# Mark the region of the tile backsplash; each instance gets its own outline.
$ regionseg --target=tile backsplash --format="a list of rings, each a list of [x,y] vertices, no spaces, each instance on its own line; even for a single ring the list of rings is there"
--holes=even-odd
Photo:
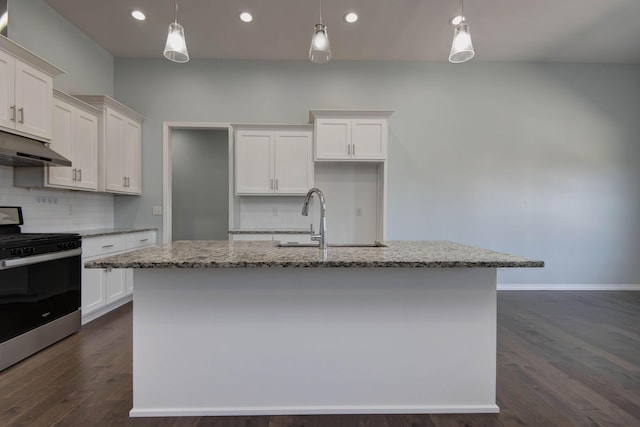
[[[106,194],[76,191],[47,189],[28,189],[13,186],[13,168],[8,166],[0,166],[0,206],[22,206],[25,225],[22,228],[23,232],[62,232],[76,230],[113,227],[114,221],[114,195]]]

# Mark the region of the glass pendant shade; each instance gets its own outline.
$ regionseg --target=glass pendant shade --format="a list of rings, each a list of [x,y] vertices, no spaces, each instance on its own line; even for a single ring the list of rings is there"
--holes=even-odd
[[[167,40],[164,51],[164,56],[171,61],[182,63],[189,61],[189,55],[187,49],[184,32],[184,28],[178,22],[174,22],[169,25]]]
[[[454,37],[449,57],[449,61],[453,63],[460,63],[465,62],[473,58],[475,54],[469,30],[469,26],[464,21],[455,26],[454,33]]]
[[[329,61],[331,57],[331,53],[329,40],[326,28],[326,26],[322,24],[316,24],[313,35],[309,52],[309,59],[315,63],[325,63]]]

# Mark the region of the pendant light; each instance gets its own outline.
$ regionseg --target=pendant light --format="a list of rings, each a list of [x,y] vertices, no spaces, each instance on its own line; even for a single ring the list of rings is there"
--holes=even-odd
[[[323,24],[322,17],[322,0],[319,0],[320,6],[320,23],[315,24],[314,31],[309,52],[309,59],[315,63],[325,63],[329,61],[331,57],[331,53],[328,35],[326,25]]]
[[[174,0],[175,6],[175,11],[174,22],[169,25],[167,40],[164,51],[164,56],[173,62],[184,63],[189,61],[189,55],[187,49],[184,32],[184,28],[177,22],[178,8],[177,0]]]
[[[453,63],[460,63],[465,62],[473,58],[475,54],[469,30],[469,26],[466,22],[466,19],[464,15],[463,4],[463,0],[460,0],[460,14],[451,19],[451,24],[455,26],[454,31],[454,36],[449,57],[449,61]]]

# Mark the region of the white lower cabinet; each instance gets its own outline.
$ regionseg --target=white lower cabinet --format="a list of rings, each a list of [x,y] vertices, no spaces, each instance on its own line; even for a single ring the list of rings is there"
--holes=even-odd
[[[310,238],[310,234],[272,234],[259,233],[255,234],[230,234],[230,240],[237,241],[279,241],[283,243],[312,243]]]
[[[108,256],[124,253],[156,244],[156,231],[132,232],[131,233],[96,237],[83,238],[82,279],[82,323],[84,324],[124,304],[132,299],[133,287],[133,269],[88,269],[84,267],[84,262]]]

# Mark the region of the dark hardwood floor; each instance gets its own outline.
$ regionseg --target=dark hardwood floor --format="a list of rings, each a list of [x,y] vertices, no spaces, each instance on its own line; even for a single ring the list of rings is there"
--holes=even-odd
[[[85,326],[81,332],[0,373],[0,426],[193,426],[246,427],[360,427],[509,426],[640,426],[640,292],[503,292],[498,297],[497,401],[502,413],[486,415],[362,415],[312,416],[149,418],[128,419],[128,412],[132,405],[132,364],[131,303]]]

